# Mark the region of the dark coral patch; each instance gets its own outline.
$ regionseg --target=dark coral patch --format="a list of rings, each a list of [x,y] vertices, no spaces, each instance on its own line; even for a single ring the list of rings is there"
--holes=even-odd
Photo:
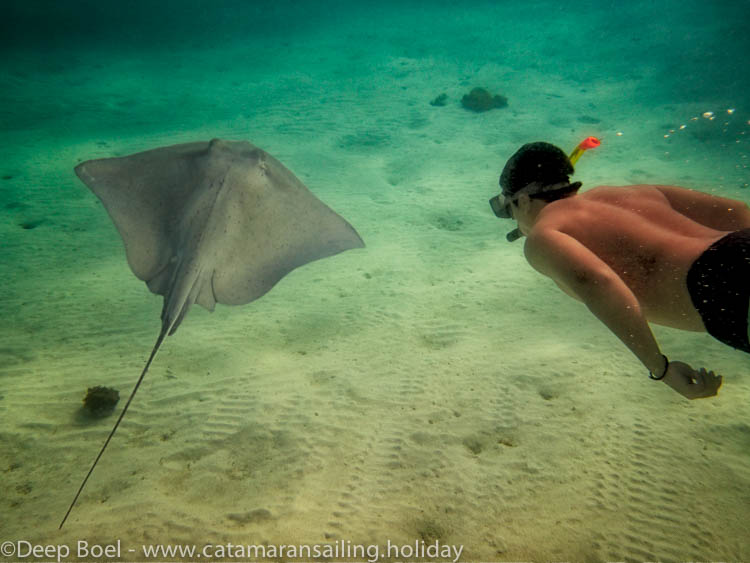
[[[83,401],[84,409],[90,414],[95,417],[105,417],[112,413],[119,399],[119,392],[114,389],[102,386],[97,386],[89,388]]]
[[[430,105],[440,107],[444,106],[447,104],[448,96],[446,93],[441,93],[441,94],[437,96],[437,97],[430,101]]]
[[[498,108],[503,108],[508,106],[508,101],[506,97],[498,94],[493,96],[487,89],[477,87],[472,89],[470,93],[463,96],[461,100],[461,104],[465,109],[476,112],[483,112]]]

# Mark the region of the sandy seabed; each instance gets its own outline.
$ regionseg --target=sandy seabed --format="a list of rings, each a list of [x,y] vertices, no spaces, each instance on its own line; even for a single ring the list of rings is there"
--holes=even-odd
[[[488,51],[494,39],[483,16],[446,14],[432,14],[437,37],[475,30],[474,47],[458,40],[450,53],[409,36],[424,14],[409,11],[375,33],[365,17],[336,22],[294,38],[237,39],[149,52],[72,48],[51,55],[28,49],[2,64],[5,149],[0,160],[0,262],[3,284],[0,306],[0,541],[73,547],[82,539],[90,545],[121,543],[115,558],[144,561],[143,544],[377,546],[383,559],[453,559],[417,550],[422,546],[462,546],[461,560],[678,561],[750,560],[746,521],[750,518],[750,358],[704,336],[654,327],[668,357],[712,368],[726,377],[719,397],[690,403],[648,377],[636,359],[594,318],[524,263],[522,243],[506,244],[504,236],[514,225],[494,219],[488,205],[504,160],[523,142],[546,139],[568,149],[588,134],[602,137],[603,145],[579,162],[577,177],[585,186],[667,182],[747,200],[746,108],[727,91],[711,100],[674,99],[647,60],[631,73],[612,72],[612,61],[592,59],[568,75],[553,61],[526,63],[560,38],[529,34],[535,23],[521,20],[502,51]],[[161,301],[129,272],[121,241],[101,205],[71,172],[78,161],[215,137],[250,140],[283,161],[319,197],[354,225],[368,245],[294,270],[263,298],[244,307],[219,307],[212,315],[196,306],[178,332],[165,342],[121,427],[62,531],[56,527],[115,418],[91,420],[79,408],[87,387],[107,385],[129,394],[158,333]],[[458,100],[475,85],[507,95],[510,107],[477,114],[463,110]],[[350,553],[311,558],[366,560],[371,553]],[[387,553],[387,544],[416,547],[413,555]],[[449,100],[443,108],[428,103],[443,91]],[[265,554],[268,559],[292,559],[288,552]],[[237,560],[237,553],[213,552],[214,557]]]

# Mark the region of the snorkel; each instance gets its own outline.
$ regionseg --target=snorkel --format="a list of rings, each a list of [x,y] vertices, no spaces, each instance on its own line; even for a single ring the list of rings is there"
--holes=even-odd
[[[587,150],[592,149],[598,147],[601,143],[599,139],[593,136],[589,136],[578,144],[574,150],[571,153],[568,158],[572,166],[574,166],[578,160],[583,154]]]
[[[511,218],[511,202],[518,193],[539,194],[551,194],[553,199],[546,199],[551,202],[555,197],[553,192],[564,190],[568,193],[580,187],[580,182],[570,183],[568,179],[569,175],[574,173],[573,166],[587,150],[598,147],[601,143],[597,137],[589,136],[579,143],[568,156],[560,149],[548,143],[541,142],[525,144],[507,161],[500,178],[501,193],[488,201],[495,215],[499,218]],[[517,227],[506,235],[507,242],[512,242],[523,236]]]

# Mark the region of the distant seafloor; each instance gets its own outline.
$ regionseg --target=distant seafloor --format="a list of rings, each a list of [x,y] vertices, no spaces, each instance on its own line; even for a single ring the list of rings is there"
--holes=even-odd
[[[749,2],[567,5],[539,2],[337,3],[145,3],[11,3],[3,23],[0,66],[0,280],[0,541],[38,545],[122,544],[122,560],[143,560],[142,544],[249,545],[314,544],[399,545],[462,545],[461,560],[680,561],[750,560],[746,523],[750,517],[750,358],[703,335],[653,327],[668,357],[715,369],[726,378],[718,398],[691,402],[647,378],[642,366],[582,305],[572,301],[526,264],[521,243],[507,244],[504,235],[516,225],[495,219],[488,205],[505,161],[522,143],[546,139],[569,151],[588,134],[600,137],[603,145],[580,159],[575,176],[586,187],[640,183],[674,184],[748,201],[748,40],[744,27]],[[89,419],[80,409],[87,388],[102,384],[120,390],[121,408],[158,334],[161,303],[128,269],[121,240],[102,206],[71,171],[77,162],[214,137],[249,140],[279,158],[318,196],[355,226],[368,246],[296,269],[258,302],[208,313],[196,305],[176,335],[167,339],[126,418],[62,531],[56,528],[115,419]],[[478,113],[465,110],[459,100],[475,86],[508,97],[509,107]],[[446,93],[445,106],[429,103]]]

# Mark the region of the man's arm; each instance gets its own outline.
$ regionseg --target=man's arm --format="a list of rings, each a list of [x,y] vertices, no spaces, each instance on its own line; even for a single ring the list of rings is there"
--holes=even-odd
[[[715,396],[722,382],[722,377],[704,369],[695,370],[683,362],[664,362],[667,356],[663,356],[635,296],[619,276],[602,260],[574,238],[559,231],[549,229],[530,233],[525,245],[525,254],[530,264],[541,273],[551,278],[567,292],[583,301],[592,313],[600,320],[635,354],[652,374],[662,374],[662,380],[680,394],[689,399]]]
[[[674,210],[701,224],[714,229],[724,231],[734,231],[750,227],[750,209],[744,202],[727,198],[712,195],[689,189],[674,186],[654,185],[667,199]]]
[[[607,326],[640,360],[651,373],[660,374],[665,370],[664,358],[644,316],[637,298],[623,281],[605,262],[574,238],[558,230],[532,231],[525,244],[525,254],[528,261],[537,271],[553,279],[556,283],[581,300],[595,316]]]

